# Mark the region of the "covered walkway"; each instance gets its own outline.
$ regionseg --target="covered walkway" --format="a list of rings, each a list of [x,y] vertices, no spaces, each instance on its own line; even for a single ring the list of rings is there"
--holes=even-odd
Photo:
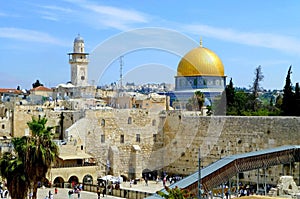
[[[300,162],[300,146],[292,145],[290,146],[285,146],[257,151],[247,153],[243,154],[234,155],[225,157],[210,165],[204,168],[202,168],[200,174],[198,171],[175,183],[169,186],[171,189],[176,187],[184,189],[188,189],[191,193],[197,193],[199,183],[201,183],[203,191],[208,191],[222,184],[227,182],[234,176],[240,173],[256,169],[265,168],[277,165],[288,164],[295,162]],[[159,195],[154,195],[147,198],[157,198]],[[161,191],[165,191],[164,189]]]

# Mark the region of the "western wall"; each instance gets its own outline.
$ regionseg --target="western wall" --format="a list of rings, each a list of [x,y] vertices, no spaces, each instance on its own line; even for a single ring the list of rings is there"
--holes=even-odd
[[[131,178],[136,177],[141,177],[143,171],[150,171],[157,170],[159,175],[164,171],[169,174],[189,175],[198,169],[199,145],[201,149],[201,167],[206,166],[222,157],[285,145],[300,145],[300,117],[249,117],[243,116],[239,117],[229,116],[201,116],[199,112],[185,111],[152,111],[140,109],[112,109],[77,111],[53,111],[41,110],[34,107],[21,106],[14,110],[13,128],[15,137],[25,135],[28,128],[26,124],[33,116],[38,117],[39,115],[48,117],[48,126],[56,126],[57,136],[61,130],[65,133],[64,137],[69,140],[68,145],[72,145],[77,149],[88,153],[95,157],[99,165],[97,176],[104,176],[107,172],[107,160],[110,165],[109,173],[115,175],[123,175]],[[295,182],[299,182],[299,163],[289,165],[267,168],[267,180],[271,183],[277,180],[280,175],[294,175]],[[256,181],[257,170],[243,175],[244,181]]]
[[[199,145],[201,149],[201,166],[204,167],[221,158],[226,156],[254,151],[286,145],[300,145],[300,118],[296,117],[264,117],[204,116],[200,116],[200,112],[177,111],[171,111],[151,112],[147,110],[135,109],[111,109],[109,110],[92,110],[86,111],[86,116],[69,128],[68,135],[77,140],[78,148],[80,144],[86,152],[92,154],[98,161],[100,166],[98,175],[105,175],[107,171],[106,168],[108,160],[110,165],[109,173],[115,175],[123,175],[129,177],[141,177],[143,171],[150,171],[157,170],[159,175],[164,171],[168,174],[177,174],[185,176],[197,171],[198,165]],[[289,175],[293,174],[297,183],[299,179],[299,163],[291,165],[292,171],[290,171],[290,165],[280,166],[267,169],[267,179],[270,183],[275,182],[280,175]],[[244,174],[241,180],[248,181],[256,181],[257,170]],[[137,135],[140,136],[138,140]]]
[[[199,116],[197,112],[170,111],[165,113],[165,119],[163,129],[159,135],[159,139],[162,140],[164,151],[162,160],[165,166],[164,170],[170,173],[187,175],[198,170],[199,146],[201,149],[201,166],[204,167],[221,158],[226,156],[254,151],[286,145],[300,145],[300,117],[265,117],[253,116],[249,117],[243,116],[217,116],[207,117]],[[299,182],[299,163],[295,164],[275,167],[267,169],[267,182],[274,183],[280,175],[294,175],[295,182]],[[241,175],[244,181],[257,181],[257,171],[254,171]],[[260,174],[264,173],[260,170]]]

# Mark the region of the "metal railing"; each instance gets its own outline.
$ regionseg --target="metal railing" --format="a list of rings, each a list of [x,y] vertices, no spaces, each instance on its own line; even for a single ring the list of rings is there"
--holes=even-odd
[[[140,191],[136,190],[133,190],[120,188],[118,189],[112,189],[111,194],[107,189],[106,194],[109,195],[119,197],[121,197],[131,199],[142,199],[154,194],[154,193]],[[84,191],[95,192],[96,194],[99,187],[98,185],[86,184],[84,184],[83,187]],[[100,187],[101,192],[101,196],[103,195],[103,191],[104,187]]]

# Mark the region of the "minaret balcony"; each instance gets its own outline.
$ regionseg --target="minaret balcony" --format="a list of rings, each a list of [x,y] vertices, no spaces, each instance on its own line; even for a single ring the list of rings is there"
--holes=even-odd
[[[89,63],[89,60],[87,59],[83,59],[77,58],[73,59],[75,58],[70,58],[69,61],[69,63]]]

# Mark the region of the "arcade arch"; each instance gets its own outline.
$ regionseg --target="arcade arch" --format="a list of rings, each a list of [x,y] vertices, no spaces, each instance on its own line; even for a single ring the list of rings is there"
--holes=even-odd
[[[63,178],[59,176],[60,177],[56,177],[53,182],[53,186],[58,187],[59,187],[63,188],[64,186],[64,179]]]
[[[93,184],[93,177],[90,175],[88,174],[84,176],[82,181],[84,185],[85,184]]]
[[[73,186],[79,183],[79,180],[77,176],[71,176],[68,181],[70,184],[71,182],[72,187],[75,187]]]

